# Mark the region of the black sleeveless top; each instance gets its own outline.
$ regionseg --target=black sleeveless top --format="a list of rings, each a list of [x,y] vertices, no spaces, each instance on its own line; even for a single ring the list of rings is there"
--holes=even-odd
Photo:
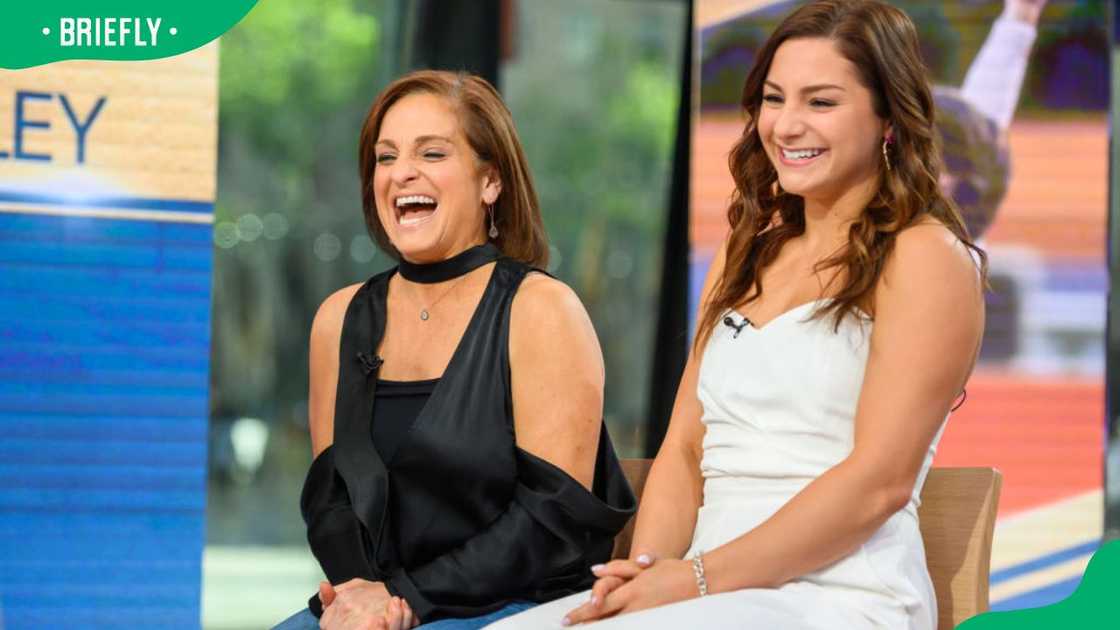
[[[405,439],[412,425],[419,416],[438,383],[438,379],[411,381],[388,381],[379,379],[377,383],[373,414],[376,421],[372,422],[371,439],[382,461],[391,461],[396,450]]]
[[[592,492],[586,489],[561,469],[517,447],[515,442],[508,352],[510,308],[515,293],[530,267],[510,259],[499,257],[480,302],[445,371],[409,430],[385,461],[371,440],[371,425],[380,360],[377,353],[385,328],[388,283],[396,268],[373,277],[357,291],[346,312],[342,331],[333,443],[311,465],[301,497],[301,511],[307,525],[309,545],[332,585],[357,577],[384,582],[390,592],[405,599],[423,622],[488,614],[516,600],[547,601],[590,587],[594,578],[588,567],[610,559],[614,538],[636,510],[636,501],[615,455],[605,424],[601,426]],[[313,594],[308,605],[316,616],[322,614],[318,597]]]

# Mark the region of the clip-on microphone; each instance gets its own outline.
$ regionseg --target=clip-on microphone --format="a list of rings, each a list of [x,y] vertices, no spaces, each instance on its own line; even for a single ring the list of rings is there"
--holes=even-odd
[[[737,338],[744,328],[749,325],[753,327],[753,323],[748,318],[744,317],[743,322],[737,325],[735,324],[733,319],[728,315],[723,319],[723,323],[727,326],[735,330],[732,338]]]
[[[362,364],[363,370],[367,376],[368,376],[375,372],[381,365],[384,361],[378,356],[362,352],[358,352],[357,357],[358,361]]]

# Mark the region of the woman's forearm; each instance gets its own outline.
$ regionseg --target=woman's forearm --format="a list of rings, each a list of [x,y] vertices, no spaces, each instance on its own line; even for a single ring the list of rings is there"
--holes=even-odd
[[[1035,27],[1029,22],[1001,16],[993,25],[992,29],[966,74],[961,93],[972,105],[997,122],[1001,130],[1006,130],[1011,123],[1020,95],[1026,72],[1031,49],[1037,34]]]
[[[652,466],[640,503],[630,557],[643,553],[650,553],[657,557],[681,557],[689,547],[695,526],[698,510],[702,502],[702,481],[699,468],[699,462],[693,450],[688,447],[666,444],[659,453]]]
[[[899,484],[886,484],[867,469],[842,463],[815,479],[770,518],[749,532],[714,550],[704,550],[703,559],[709,591],[715,593],[745,588],[774,587],[839,560],[864,542],[910,498]]]

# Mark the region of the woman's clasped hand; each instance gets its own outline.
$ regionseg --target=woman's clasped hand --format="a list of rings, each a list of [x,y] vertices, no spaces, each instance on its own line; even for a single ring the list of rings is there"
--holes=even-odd
[[[408,630],[419,625],[419,619],[414,615],[407,602],[402,598],[391,595],[383,583],[370,581],[356,578],[335,587],[324,581],[320,583],[319,596],[323,606],[323,614],[320,620],[320,627],[324,630]]]
[[[614,560],[608,563],[592,566],[592,572],[597,578],[588,601],[567,614],[563,621],[564,625],[583,623],[691,599],[700,595],[691,560],[659,559],[650,554],[641,554],[631,560]]]

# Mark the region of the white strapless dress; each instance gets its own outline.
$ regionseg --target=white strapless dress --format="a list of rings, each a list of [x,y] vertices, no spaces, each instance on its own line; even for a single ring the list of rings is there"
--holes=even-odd
[[[709,552],[760,525],[810,482],[843,460],[853,448],[855,414],[868,356],[871,321],[846,318],[834,333],[831,316],[809,320],[820,300],[793,308],[759,329],[746,325],[739,333],[720,323],[703,351],[697,388],[705,431],[701,472],[704,479],[704,498],[687,558],[698,551]],[[844,559],[773,589],[746,589],[707,596],[588,624],[595,629],[655,630],[684,628],[839,629],[935,630],[937,623],[936,599],[927,569],[917,515],[920,491],[931,464],[940,430],[927,454],[908,505],[894,515],[862,545]],[[487,627],[500,630],[561,628],[562,616],[588,599],[588,591],[550,602]],[[736,323],[744,318],[729,311]]]

